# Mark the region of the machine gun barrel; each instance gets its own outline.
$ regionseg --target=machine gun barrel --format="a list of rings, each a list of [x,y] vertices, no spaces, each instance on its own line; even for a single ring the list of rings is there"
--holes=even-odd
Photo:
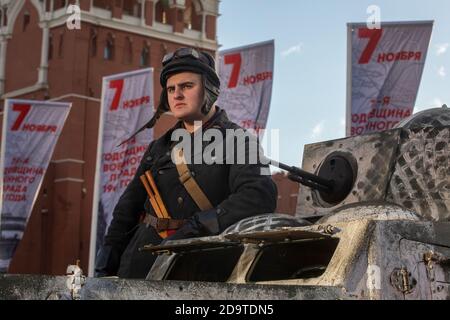
[[[294,166],[290,166],[283,163],[279,162],[266,158],[270,164],[279,168],[285,170],[289,172],[288,178],[293,181],[300,183],[311,188],[319,190],[328,193],[332,192],[335,184],[333,180],[326,179],[319,176],[306,171]]]

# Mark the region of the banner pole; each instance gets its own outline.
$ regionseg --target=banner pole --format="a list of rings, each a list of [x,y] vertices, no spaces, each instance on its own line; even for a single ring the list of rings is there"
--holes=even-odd
[[[353,28],[351,24],[347,24],[347,70],[346,93],[346,137],[350,136],[351,132],[351,113],[352,91],[352,28]]]
[[[9,99],[6,99],[4,103],[4,109],[2,125],[2,137],[1,141],[0,162],[0,239],[1,237],[1,220],[3,212],[3,188],[4,170],[4,166],[6,147],[7,122],[8,116]]]
[[[90,243],[89,252],[89,259],[88,276],[93,277],[94,273],[96,253],[97,223],[98,225],[98,213],[100,197],[100,182],[101,158],[103,147],[103,139],[104,117],[104,108],[105,86],[105,80],[103,77],[102,84],[102,91],[100,105],[100,110],[99,125],[97,145],[97,152],[96,165],[94,185],[93,204],[91,223]]]

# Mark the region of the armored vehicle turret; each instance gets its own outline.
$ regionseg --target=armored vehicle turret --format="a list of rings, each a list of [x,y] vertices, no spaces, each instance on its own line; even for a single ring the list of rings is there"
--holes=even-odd
[[[334,298],[337,291],[339,298],[379,299],[449,299],[450,270],[450,108],[439,108],[420,112],[402,122],[393,130],[307,145],[304,151],[302,170],[290,170],[293,180],[308,184],[311,188],[300,188],[295,218],[269,215],[246,219],[217,237],[178,241],[164,246],[146,248],[160,256],[146,279],[157,280],[212,281],[224,283],[293,286],[299,292],[315,292],[310,298]],[[236,298],[245,298],[236,292]],[[318,176],[317,180],[308,173]],[[292,298],[303,296],[299,293]]]

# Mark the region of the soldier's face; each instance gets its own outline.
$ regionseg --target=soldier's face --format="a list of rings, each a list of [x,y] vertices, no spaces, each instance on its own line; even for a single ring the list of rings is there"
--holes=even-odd
[[[184,121],[191,122],[198,120],[202,120],[204,116],[201,111],[201,107],[203,103],[204,92],[202,79],[201,75],[190,72],[182,72],[173,75],[168,78],[166,87],[168,96],[168,101],[171,111],[176,118]]]

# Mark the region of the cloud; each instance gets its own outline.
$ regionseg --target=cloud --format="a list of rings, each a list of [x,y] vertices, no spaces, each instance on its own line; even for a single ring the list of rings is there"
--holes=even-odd
[[[449,43],[444,43],[442,44],[437,44],[436,47],[436,53],[438,56],[444,54],[447,50],[449,47]]]
[[[316,139],[318,138],[322,135],[324,128],[324,121],[322,121],[315,125],[312,131],[311,137],[312,139]]]
[[[291,47],[288,49],[282,52],[281,55],[284,57],[286,57],[293,54],[297,54],[301,53],[303,46],[303,45],[304,44],[300,43],[296,45]]]
[[[443,78],[446,77],[446,71],[444,66],[441,66],[438,70],[438,75]]]

